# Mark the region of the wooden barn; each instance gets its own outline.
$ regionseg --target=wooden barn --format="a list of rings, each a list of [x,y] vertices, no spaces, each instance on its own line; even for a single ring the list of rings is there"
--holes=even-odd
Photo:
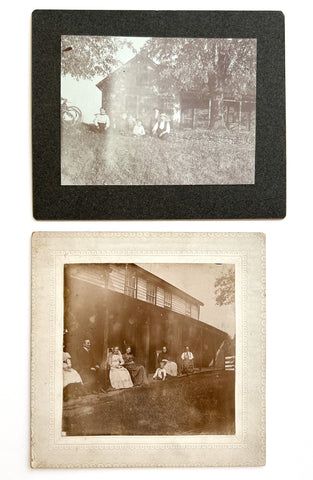
[[[113,72],[97,84],[102,93],[102,107],[106,109],[112,118],[119,119],[124,113],[142,120],[144,125],[148,126],[153,112],[153,108],[157,108],[161,111],[166,113],[171,117],[173,127],[194,128],[209,128],[212,112],[212,99],[210,95],[204,96],[195,91],[170,93],[165,90],[159,71],[159,66],[143,53],[138,53],[136,56]],[[226,92],[224,99],[224,117],[226,125],[231,129],[236,128],[248,131],[253,129],[255,125],[255,93],[244,97],[235,99],[231,92]]]
[[[168,347],[170,359],[178,362],[186,344],[195,355],[195,367],[200,369],[214,366],[216,355],[224,341],[229,337],[226,333],[199,320],[201,307],[203,303],[190,295],[135,264],[75,264],[65,266],[64,279],[64,330],[67,332],[64,337],[66,351],[71,353],[75,369],[75,354],[85,338],[90,338],[97,361],[103,369],[107,369],[107,357],[109,349],[117,344],[123,353],[126,345],[131,345],[138,360],[151,372],[155,369],[156,353],[164,344]]]

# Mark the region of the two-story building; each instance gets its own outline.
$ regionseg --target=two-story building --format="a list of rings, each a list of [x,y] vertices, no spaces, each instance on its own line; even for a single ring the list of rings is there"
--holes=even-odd
[[[216,354],[223,341],[228,337],[226,333],[199,320],[202,302],[159,277],[135,264],[74,264],[65,266],[64,277],[64,329],[68,332],[65,336],[65,349],[71,353],[75,367],[75,353],[86,337],[91,340],[98,361],[105,369],[108,350],[117,344],[124,353],[126,345],[131,345],[138,360],[144,364],[148,371],[153,371],[155,367],[156,353],[165,344],[168,348],[170,358],[178,363],[186,344],[193,351],[195,358],[195,367],[202,368],[214,365]]]
[[[107,76],[96,85],[102,91],[102,107],[106,109],[112,118],[117,119],[126,113],[140,119],[147,128],[154,108],[158,108],[170,117],[173,127],[196,128],[208,128],[211,122],[212,108],[212,99],[210,95],[202,95],[195,91],[169,93],[160,74],[160,67],[145,54],[140,52],[136,56]],[[249,131],[255,127],[255,113],[256,109],[255,92],[235,99],[231,92],[225,92],[224,101],[224,117],[226,125],[230,128],[238,128]]]

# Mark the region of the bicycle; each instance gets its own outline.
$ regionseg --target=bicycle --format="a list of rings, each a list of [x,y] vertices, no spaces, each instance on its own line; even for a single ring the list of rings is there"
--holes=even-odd
[[[61,97],[61,122],[62,126],[71,126],[71,127],[76,125],[82,121],[82,113],[80,109],[78,107],[74,106],[68,106],[67,103],[67,99]]]

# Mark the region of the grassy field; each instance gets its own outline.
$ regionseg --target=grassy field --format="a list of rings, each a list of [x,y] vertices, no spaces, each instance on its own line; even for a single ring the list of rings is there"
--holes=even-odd
[[[62,185],[155,185],[178,184],[194,185],[201,184],[254,184],[254,157],[255,153],[254,136],[246,133],[237,133],[226,131],[182,130],[173,132],[166,142],[147,135],[142,138],[116,134],[109,135],[105,138],[99,134],[89,131],[83,124],[80,128],[63,130],[61,140],[61,161]]]
[[[155,382],[147,387],[139,387],[111,392],[107,394],[89,395],[64,404],[63,415],[63,430],[68,436],[77,435],[181,435],[218,434],[226,435],[235,433],[235,372],[221,372],[219,373],[202,373],[180,378],[168,379],[164,382]]]

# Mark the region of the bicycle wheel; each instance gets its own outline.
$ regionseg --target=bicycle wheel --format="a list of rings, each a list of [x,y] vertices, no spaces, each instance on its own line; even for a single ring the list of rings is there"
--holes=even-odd
[[[76,124],[81,122],[82,118],[82,114],[81,110],[78,107],[72,106],[68,108],[70,112],[74,117],[75,119],[74,123]]]
[[[81,122],[82,117],[82,113],[78,107],[71,106],[64,109],[61,113],[61,117],[62,125],[67,126],[73,126]]]

